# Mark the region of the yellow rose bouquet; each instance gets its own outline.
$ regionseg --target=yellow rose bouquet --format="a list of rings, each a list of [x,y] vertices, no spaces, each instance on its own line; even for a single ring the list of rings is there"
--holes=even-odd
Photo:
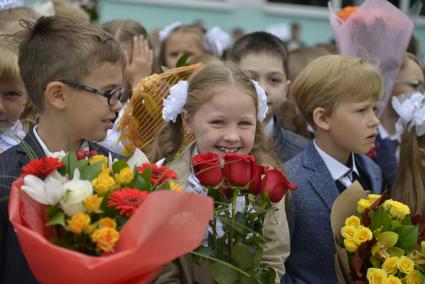
[[[63,153],[61,158],[49,157],[33,160],[22,168],[22,176],[12,184],[9,206],[9,215],[26,259],[34,275],[40,283],[148,283],[163,266],[177,257],[193,250],[202,242],[205,230],[212,213],[212,200],[207,197],[181,192],[181,187],[173,182],[177,177],[174,171],[162,165],[149,163],[142,152],[138,151],[127,161],[117,160],[92,152],[79,151],[78,153]]]
[[[422,284],[425,279],[425,220],[423,216],[412,217],[408,206],[400,202],[388,198],[386,192],[382,195],[371,194],[367,195],[358,183],[354,183],[351,187],[345,190],[334,202],[331,214],[331,223],[335,240],[336,252],[336,270],[339,283],[393,283]]]

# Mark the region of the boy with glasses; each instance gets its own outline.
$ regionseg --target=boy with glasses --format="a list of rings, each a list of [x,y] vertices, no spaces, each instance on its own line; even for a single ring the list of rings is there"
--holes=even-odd
[[[22,39],[19,50],[19,67],[28,95],[39,111],[39,122],[20,143],[0,155],[0,183],[2,187],[0,195],[0,283],[37,283],[28,266],[22,253],[12,226],[8,221],[7,204],[11,183],[21,174],[21,167],[31,161],[28,152],[38,157],[51,156],[60,151],[94,150],[108,156],[109,151],[91,141],[102,141],[105,137],[108,129],[112,128],[115,115],[121,108],[120,97],[123,93],[121,86],[125,57],[118,43],[101,29],[93,25],[75,23],[70,19],[62,17],[42,17],[34,23],[24,22],[26,27],[21,35]]]

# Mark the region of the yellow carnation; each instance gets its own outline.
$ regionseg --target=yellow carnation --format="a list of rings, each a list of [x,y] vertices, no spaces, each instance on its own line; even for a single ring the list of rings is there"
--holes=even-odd
[[[86,209],[90,212],[99,212],[99,209],[102,202],[103,198],[95,194],[96,195],[91,195],[87,197],[84,201],[84,205]]]
[[[346,218],[345,222],[345,226],[353,226],[357,228],[359,225],[360,227],[360,218],[356,216],[353,215],[351,216],[347,218]]]
[[[398,265],[399,261],[399,257],[390,257],[386,259],[382,265],[382,269],[383,269],[389,274],[393,274],[393,275],[397,273]]]
[[[127,167],[121,170],[119,174],[114,174],[116,181],[122,185],[126,185],[130,184],[133,179],[133,171],[131,168]]]
[[[107,217],[103,218],[102,217],[99,221],[99,226],[100,228],[105,227],[114,228],[115,230],[117,223],[116,225],[116,221],[114,219]]]
[[[398,267],[398,269],[402,272],[406,274],[414,270],[414,263],[410,258],[405,256],[401,256],[399,260]]]
[[[387,211],[392,218],[396,218],[400,220],[402,220],[404,219],[406,215],[410,214],[410,208],[406,205],[400,202],[389,199],[384,202],[383,206]]]
[[[358,245],[351,239],[344,239],[344,245],[347,251],[351,252],[355,252],[358,247]]]
[[[79,212],[79,213],[74,214],[70,220],[68,222],[68,230],[76,234],[80,234],[87,226],[89,226],[91,219],[90,221],[90,216],[84,213]]]
[[[356,233],[356,227],[352,226],[343,226],[341,229],[341,234],[343,238],[345,238],[352,239],[354,236],[355,231]]]
[[[95,242],[98,248],[105,252],[109,252],[114,250],[113,249],[115,245],[119,239],[119,233],[113,228],[105,227],[95,230],[91,236],[92,241]]]
[[[389,275],[385,283],[386,284],[402,284],[401,280],[397,277],[392,275]]]
[[[110,176],[108,174],[100,173],[99,176],[92,181],[92,184],[95,189],[96,193],[100,195],[104,195],[105,194],[116,187],[116,183],[114,179]]]
[[[353,240],[359,245],[363,243],[372,239],[373,238],[373,234],[369,228],[363,226],[359,226],[356,230],[355,234],[354,232]]]
[[[357,203],[357,209],[359,213],[363,213],[363,211],[371,205],[371,202],[367,199],[361,198]]]
[[[405,280],[406,284],[421,284],[423,282],[421,273],[420,272],[416,270],[413,270],[407,274],[405,278]]]
[[[183,191],[183,187],[179,184],[175,183],[172,181],[170,181],[169,184],[170,190],[173,191],[177,192],[181,192]]]
[[[387,279],[387,273],[385,270],[376,268],[368,268],[367,273],[367,279],[370,284],[385,284]]]

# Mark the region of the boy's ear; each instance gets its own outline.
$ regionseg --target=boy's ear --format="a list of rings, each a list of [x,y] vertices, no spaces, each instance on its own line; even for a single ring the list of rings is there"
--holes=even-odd
[[[191,133],[191,120],[189,115],[187,111],[183,109],[183,111],[181,112],[183,127],[185,131],[186,132]]]
[[[421,148],[419,148],[420,161],[421,165],[421,166],[425,168],[425,149]]]
[[[64,90],[65,86],[66,85],[62,83],[57,81],[53,81],[55,82],[51,82],[46,86],[45,93],[45,98],[48,102],[48,103],[54,107],[59,110],[64,110],[66,107],[66,102]]]
[[[323,108],[321,107],[319,107],[315,109],[314,108],[312,116],[314,124],[315,124],[318,129],[327,130],[331,129],[330,128],[329,116],[327,111]]]

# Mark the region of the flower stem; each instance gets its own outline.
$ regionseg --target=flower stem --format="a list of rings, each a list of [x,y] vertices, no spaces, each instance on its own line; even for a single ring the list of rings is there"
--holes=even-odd
[[[230,268],[235,270],[244,275],[248,277],[251,277],[251,275],[245,271],[227,262],[201,253],[194,251],[193,251],[189,253],[191,254],[202,257],[209,260],[219,263]]]
[[[232,199],[232,212],[231,219],[232,217],[230,236],[229,242],[230,248],[230,256],[234,242],[233,238],[234,232],[235,220],[236,206],[236,202],[239,191],[238,189],[234,189]]]

